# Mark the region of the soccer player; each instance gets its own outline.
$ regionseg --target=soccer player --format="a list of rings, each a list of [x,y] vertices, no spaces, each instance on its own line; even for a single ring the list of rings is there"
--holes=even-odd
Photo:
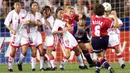
[[[90,53],[91,51],[92,53],[92,49],[93,51],[91,44],[90,43],[89,34],[88,36],[89,32],[86,30],[89,29],[89,26],[86,26],[85,23],[85,19],[86,19],[85,15],[81,14],[82,15],[81,19],[80,17],[77,23],[75,23],[74,28],[74,35],[79,45],[79,46],[82,50],[84,56],[89,64],[89,67],[91,67],[95,66],[95,64],[92,59]]]
[[[111,27],[112,23],[112,21],[110,19],[106,18],[103,17],[105,9],[104,9],[103,5],[100,4],[96,6],[94,11],[94,15],[92,16],[91,23],[92,21],[91,25],[92,31],[91,30],[92,40],[92,45],[93,49],[96,54],[98,58],[97,64],[96,68],[95,73],[100,73],[100,66],[102,65],[107,69],[111,72],[109,73],[113,73],[115,72],[112,67],[111,67],[107,61],[104,57],[103,54],[103,50],[107,48],[108,47],[108,43],[109,39],[108,32],[107,32],[110,27]],[[115,11],[112,11],[113,16],[115,17],[113,17],[115,24],[114,22],[113,27],[118,27],[118,23],[116,13]]]
[[[119,28],[123,25],[123,23],[118,17],[118,21],[119,27],[116,28],[112,27],[110,28],[108,32],[109,38],[109,43],[108,47],[111,48],[113,48],[115,51],[117,55],[119,63],[122,69],[124,69],[125,65],[123,59],[123,57],[121,51],[119,47],[120,41],[120,32]],[[106,2],[105,1],[102,5],[104,6],[105,10],[105,12],[104,17],[112,19],[113,15],[111,14],[111,10],[112,8],[110,3]],[[114,21],[113,22],[114,24]],[[105,51],[105,50],[104,49],[104,51]]]
[[[8,61],[8,69],[11,73],[13,70],[13,65],[16,49],[17,47],[18,49],[21,45],[22,49],[22,52],[20,56],[20,58],[18,62],[18,68],[21,72],[22,71],[22,67],[21,69],[23,61],[25,58],[27,51],[29,41],[27,33],[27,31],[24,24],[23,24],[26,13],[25,14],[22,10],[21,12],[21,5],[19,1],[18,1],[14,3],[14,10],[10,11],[6,18],[4,23],[8,29],[11,33],[10,32],[11,36],[11,40],[9,45],[11,46],[11,50],[10,55]],[[24,32],[24,36],[23,34]]]
[[[75,13],[74,8],[70,6],[67,6],[65,10],[65,12],[64,17],[63,17],[66,22],[73,28],[69,30],[69,31],[72,35],[74,30],[73,29],[75,21],[78,19],[78,15],[76,14]]]
[[[29,26],[27,26],[28,30],[28,33],[30,41],[31,51],[32,51],[31,60],[32,71],[35,71],[36,63],[36,58],[37,48],[38,48],[40,55],[40,70],[43,70],[43,58],[45,53],[44,53],[42,41],[42,37],[40,33],[37,28],[39,28],[37,27],[41,25],[40,19],[41,21],[41,15],[39,11],[38,13],[38,3],[36,2],[32,2],[30,5],[31,9],[30,13],[29,11],[26,17],[26,21],[24,23]]]
[[[68,25],[67,23],[62,20],[64,13],[63,9],[59,8],[56,10],[56,19],[54,23],[54,25],[52,29],[53,34],[56,35],[57,35],[61,45],[63,53],[64,53],[64,58],[62,60],[60,67],[61,70],[64,70],[65,65],[67,62],[70,56],[70,51],[73,50],[75,52],[76,56],[77,59],[80,66],[78,67],[81,69],[86,69],[86,67],[83,62],[83,60],[81,56],[81,51],[82,53],[81,49],[80,49],[78,44],[76,40],[73,36],[68,30],[71,28],[66,26]]]
[[[46,52],[47,58],[50,63],[52,67],[52,70],[56,70],[55,60],[53,54],[52,56],[52,51],[55,50],[56,46],[55,48],[56,44],[57,40],[56,42],[56,36],[53,36],[52,31],[53,26],[54,22],[54,18],[51,14],[51,8],[49,6],[45,6],[42,11],[41,14],[42,12],[42,19],[41,20],[43,27],[44,32],[46,33],[45,44],[44,46],[46,46],[45,49],[46,47]],[[47,69],[51,69],[49,68],[47,67]]]

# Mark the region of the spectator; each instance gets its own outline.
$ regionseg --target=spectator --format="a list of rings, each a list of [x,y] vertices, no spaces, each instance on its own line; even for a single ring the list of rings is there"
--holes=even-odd
[[[2,3],[2,7],[0,9],[0,18],[5,18],[9,12],[10,10],[7,4],[8,2],[5,0],[3,0]]]
[[[2,7],[2,0],[0,0],[0,7]]]
[[[42,10],[42,7],[47,6],[45,5],[50,6],[50,0],[33,0],[38,3],[40,7],[40,10]]]
[[[67,6],[69,6],[71,2],[69,1],[71,0],[64,0],[63,5],[63,9],[66,10]]]
[[[50,6],[53,14],[54,13],[55,13],[57,8],[59,7],[55,4],[55,1],[57,0],[50,0]]]
[[[87,6],[85,6],[84,1],[84,0],[79,0],[76,2],[78,3],[74,5],[76,6],[74,6],[76,14],[85,14],[86,17],[89,17],[88,10]]]
[[[26,11],[29,11],[30,9],[30,5],[33,0],[22,0],[23,3],[24,1],[24,7]]]

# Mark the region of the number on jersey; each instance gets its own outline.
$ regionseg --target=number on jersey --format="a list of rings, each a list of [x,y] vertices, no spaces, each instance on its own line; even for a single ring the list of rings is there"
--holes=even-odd
[[[100,36],[100,26],[98,25],[96,26],[95,27],[95,34],[96,36]]]

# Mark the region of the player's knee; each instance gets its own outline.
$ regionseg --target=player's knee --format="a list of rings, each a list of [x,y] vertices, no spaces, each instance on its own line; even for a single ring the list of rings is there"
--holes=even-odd
[[[70,57],[71,56],[64,56],[64,58],[68,60]]]
[[[13,57],[15,56],[15,53],[10,53],[10,56]]]
[[[79,50],[75,52],[75,55],[78,56],[82,53],[82,50]]]
[[[66,54],[65,58],[68,59],[70,58],[70,54]]]
[[[22,55],[26,56],[27,52],[22,52]]]
[[[32,55],[36,56],[37,51],[36,53],[36,51],[32,51]]]

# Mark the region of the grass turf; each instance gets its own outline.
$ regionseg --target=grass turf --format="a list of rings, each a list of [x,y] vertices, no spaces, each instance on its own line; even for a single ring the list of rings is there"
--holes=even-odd
[[[95,73],[95,68],[91,68],[83,70],[82,70],[78,68],[78,64],[76,63],[68,63],[66,66],[65,70],[61,71],[59,68],[59,64],[57,64],[58,69],[55,71],[39,71],[39,64],[36,65],[36,71],[32,72],[31,67],[31,65],[29,64],[23,64],[23,71],[19,72],[21,71],[18,71],[16,63],[14,66],[14,70],[13,68],[14,71],[10,73]],[[110,63],[110,64],[114,69],[116,72],[117,73],[130,73],[130,63],[126,63],[126,65],[125,69],[121,69],[118,63]],[[0,64],[0,73],[9,73],[7,69],[8,68],[7,64]],[[105,69],[101,69],[101,73],[109,73],[109,71]]]

